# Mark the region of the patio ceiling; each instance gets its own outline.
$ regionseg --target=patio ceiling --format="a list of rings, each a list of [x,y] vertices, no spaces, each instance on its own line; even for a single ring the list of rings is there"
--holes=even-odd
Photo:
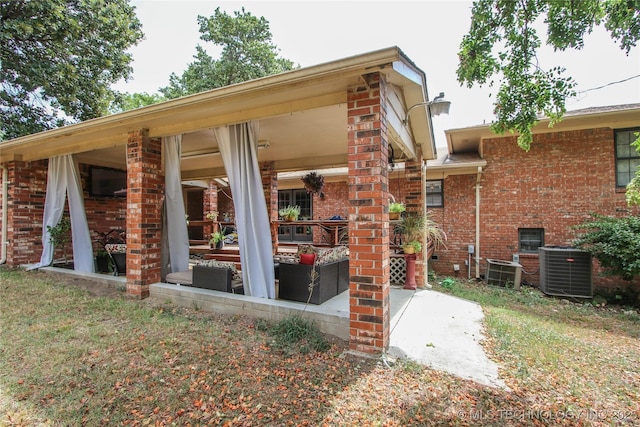
[[[428,100],[425,75],[396,46],[316,66],[305,68],[213,90],[118,114],[104,117],[0,143],[0,163],[16,160],[31,161],[66,154],[75,154],[81,163],[126,169],[126,145],[129,132],[147,128],[150,138],[183,134],[182,159],[183,180],[192,180],[226,176],[211,127],[251,120],[260,122],[259,161],[274,161],[276,170],[281,171],[343,167],[347,165],[347,89],[357,84],[367,84],[367,74],[377,71],[383,73],[390,84],[387,108],[389,139],[399,157],[412,157],[421,146],[424,158],[434,158],[433,130],[425,109],[413,112],[408,126],[402,122],[406,110],[412,105]]]

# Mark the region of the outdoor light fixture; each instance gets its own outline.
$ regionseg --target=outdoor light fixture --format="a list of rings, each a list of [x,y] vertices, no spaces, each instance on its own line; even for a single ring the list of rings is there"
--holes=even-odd
[[[451,102],[444,99],[444,92],[440,92],[432,101],[422,102],[414,105],[409,108],[406,113],[405,118],[403,121],[404,125],[408,124],[409,117],[409,113],[415,108],[419,106],[426,106],[429,113],[431,117],[440,115],[441,114],[448,114]]]
[[[190,159],[215,155],[220,155],[220,149],[205,149],[203,150],[199,150],[183,153],[181,157],[183,159]],[[264,149],[269,148],[270,145],[268,141],[259,141],[257,145],[257,149]]]

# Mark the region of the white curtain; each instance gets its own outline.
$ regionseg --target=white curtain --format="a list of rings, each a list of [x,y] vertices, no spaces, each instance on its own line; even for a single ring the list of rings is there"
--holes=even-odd
[[[257,144],[259,128],[257,123],[253,122],[219,127],[214,130],[233,196],[245,294],[257,297],[275,299],[275,281],[269,218],[257,158]]]
[[[48,166],[47,189],[44,208],[42,239],[43,250],[39,263],[30,268],[34,269],[50,265],[53,261],[54,249],[53,245],[50,241],[50,234],[47,227],[54,227],[59,223],[62,217],[66,200],[66,193],[69,197],[69,209],[71,225],[74,266],[75,271],[94,272],[93,251],[84,206],[83,194],[78,167],[74,160],[72,154],[50,158]]]
[[[162,231],[167,233],[167,239],[169,247],[169,261],[172,272],[184,271],[188,270],[189,264],[189,243],[182,189],[180,159],[181,161],[181,147],[182,135],[175,135],[177,136],[162,137],[165,168],[165,196],[166,218],[167,229]]]

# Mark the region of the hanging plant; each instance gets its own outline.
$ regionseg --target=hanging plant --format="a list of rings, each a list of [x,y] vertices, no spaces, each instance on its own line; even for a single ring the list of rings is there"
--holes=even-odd
[[[324,186],[324,176],[318,174],[314,171],[315,172],[310,172],[302,177],[301,179],[303,182],[306,189],[309,193],[318,194],[322,200],[325,196],[322,190]]]

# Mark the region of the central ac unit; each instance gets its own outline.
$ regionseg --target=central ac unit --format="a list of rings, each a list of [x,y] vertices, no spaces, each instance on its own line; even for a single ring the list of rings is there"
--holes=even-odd
[[[539,247],[540,274],[540,290],[547,295],[588,298],[593,298],[592,273],[592,259],[590,253],[575,248],[559,247]]]

